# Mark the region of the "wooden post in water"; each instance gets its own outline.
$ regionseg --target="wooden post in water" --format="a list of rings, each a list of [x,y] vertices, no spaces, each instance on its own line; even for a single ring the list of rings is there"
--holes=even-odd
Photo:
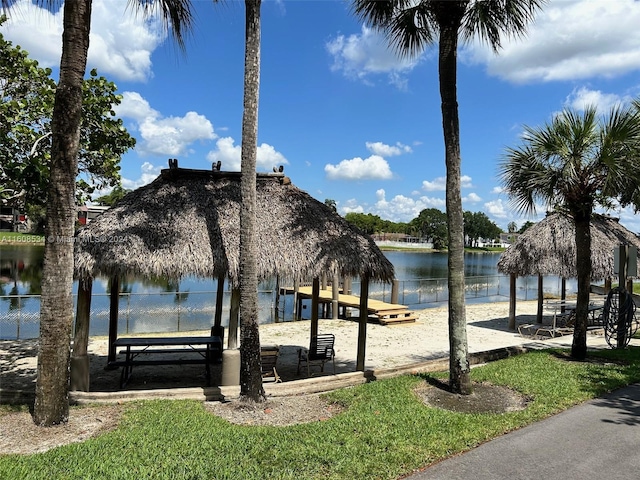
[[[89,367],[88,347],[90,323],[90,312],[92,292],[92,278],[85,280],[79,280],[78,287],[78,295],[74,336],[73,349],[70,366],[70,391],[89,391],[90,380]]]
[[[345,275],[343,279],[343,294],[347,295],[351,295],[352,293],[352,281],[351,277]],[[343,308],[343,318],[348,318],[348,313],[349,309],[346,305]]]
[[[390,303],[394,304],[398,304],[399,290],[399,280],[395,279],[392,281],[391,296],[391,301]]]
[[[366,337],[368,314],[368,287],[369,279],[367,275],[361,277],[360,300],[359,310],[360,308],[358,336],[357,348],[356,371],[364,371],[365,365]]]
[[[332,287],[332,305],[331,303],[332,319],[336,321],[339,317],[339,276],[336,272],[333,276]]]
[[[116,348],[114,344],[117,338],[118,330],[119,300],[119,295],[120,281],[118,276],[114,275],[111,279],[110,284],[110,304],[109,329],[108,362],[114,362],[116,359]]]

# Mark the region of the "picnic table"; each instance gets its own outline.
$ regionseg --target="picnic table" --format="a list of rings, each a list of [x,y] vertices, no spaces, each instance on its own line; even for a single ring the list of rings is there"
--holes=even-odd
[[[187,336],[165,337],[120,337],[113,343],[116,348],[124,348],[119,353],[125,355],[124,360],[110,361],[109,366],[122,368],[120,383],[120,388],[124,387],[131,377],[134,366],[151,365],[171,365],[204,364],[208,386],[210,386],[210,364],[221,361],[222,349],[222,340],[220,336]]]

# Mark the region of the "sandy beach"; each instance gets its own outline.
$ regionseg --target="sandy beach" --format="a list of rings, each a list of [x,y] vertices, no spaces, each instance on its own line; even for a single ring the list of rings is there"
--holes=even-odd
[[[418,319],[415,323],[387,326],[371,323],[367,325],[367,337],[365,369],[382,369],[414,364],[448,356],[447,306],[417,311]],[[517,345],[539,346],[571,345],[571,335],[541,340],[523,336],[508,329],[508,302],[467,304],[468,340],[470,353]],[[310,321],[298,321],[260,325],[260,338],[263,345],[280,345],[277,371],[284,382],[304,378],[307,374],[297,374],[297,350],[309,344]],[[37,363],[37,340],[0,341],[0,388],[5,391],[34,389]],[[204,368],[200,365],[188,366],[136,367],[133,377],[127,386],[127,390],[196,386],[204,386]],[[332,333],[336,335],[336,373],[355,372],[358,326],[357,321],[321,319],[319,323],[319,333]],[[91,337],[89,347],[91,376],[90,391],[118,391],[120,370],[105,370],[107,355],[107,337]],[[517,324],[535,323],[536,301],[524,301],[517,304]],[[607,347],[602,335],[588,335],[589,347]],[[205,334],[208,332],[181,332],[185,335]],[[217,382],[218,368],[214,373],[213,382]]]

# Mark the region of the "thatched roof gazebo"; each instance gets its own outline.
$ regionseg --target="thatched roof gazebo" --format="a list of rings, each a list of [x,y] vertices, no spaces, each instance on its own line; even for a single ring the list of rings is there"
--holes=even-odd
[[[117,305],[118,279],[128,273],[144,277],[162,277],[177,279],[187,276],[218,279],[218,299],[215,322],[220,325],[222,286],[226,277],[232,286],[237,287],[239,275],[240,202],[240,173],[177,168],[177,161],[170,162],[170,167],[151,183],[129,193],[119,202],[78,232],[75,251],[75,275],[79,282],[79,294],[90,288],[92,279],[99,276],[112,278],[112,302],[110,324],[110,346],[117,336]],[[369,236],[365,235],[326,205],[294,186],[283,173],[257,174],[257,234],[258,274],[261,279],[277,277],[292,282],[313,281],[315,288],[322,274],[332,277],[361,277],[365,307],[369,280],[387,282],[393,281],[394,271],[393,266]],[[88,340],[88,309],[79,296],[77,321],[87,318],[86,325],[80,325],[79,339],[77,327],[74,357],[86,354],[84,337]],[[359,343],[357,364],[359,369],[364,369],[364,344],[367,311],[364,307],[360,324],[363,343],[361,349]],[[311,326],[317,331],[317,308]],[[115,358],[115,349],[110,348],[110,360]]]
[[[539,294],[538,316],[541,321],[542,279],[543,275],[554,275],[564,279],[577,277],[574,221],[570,216],[559,212],[549,213],[545,218],[528,229],[510,246],[505,250],[497,264],[499,272],[511,276],[510,308],[509,321],[510,328],[515,328],[515,278],[521,276],[538,276]],[[591,230],[592,253],[591,264],[593,281],[614,277],[614,248],[621,244],[633,245],[640,249],[640,238],[620,224],[617,219],[597,214],[594,214],[591,221]]]

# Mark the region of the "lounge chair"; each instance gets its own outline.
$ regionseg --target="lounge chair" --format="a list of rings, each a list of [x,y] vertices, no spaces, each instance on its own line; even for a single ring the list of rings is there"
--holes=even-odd
[[[301,365],[306,364],[307,370],[307,376],[310,376],[310,366],[313,364],[320,365],[321,372],[324,372],[325,363],[331,361],[333,365],[333,374],[335,374],[335,353],[334,348],[335,336],[332,334],[323,334],[312,337],[309,349],[303,348],[298,349],[298,366],[297,371],[299,375]]]
[[[261,370],[263,378],[273,378],[276,383],[282,382],[281,378],[280,378],[276,369],[276,366],[279,354],[279,346],[275,345],[268,346],[261,346]]]

